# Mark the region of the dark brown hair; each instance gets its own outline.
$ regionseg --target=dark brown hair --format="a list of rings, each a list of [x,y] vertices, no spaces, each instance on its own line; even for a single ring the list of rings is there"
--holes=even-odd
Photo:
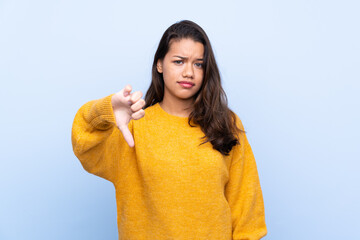
[[[157,63],[159,59],[163,60],[169,49],[171,40],[180,40],[184,38],[189,38],[204,45],[204,62],[203,67],[204,73],[204,77],[202,85],[198,92],[194,96],[194,107],[192,112],[190,113],[188,122],[191,127],[191,122],[198,124],[205,135],[202,139],[206,139],[202,144],[210,141],[214,148],[224,155],[228,155],[234,145],[239,144],[238,133],[242,131],[236,125],[236,115],[228,108],[227,97],[221,85],[221,79],[219,71],[210,42],[205,32],[200,26],[193,22],[188,20],[183,20],[172,25],[165,31],[161,39],[157,50],[155,54],[152,69],[152,81],[145,97],[145,104],[144,109],[150,106],[162,101],[164,96],[164,82],[162,74],[157,71]]]

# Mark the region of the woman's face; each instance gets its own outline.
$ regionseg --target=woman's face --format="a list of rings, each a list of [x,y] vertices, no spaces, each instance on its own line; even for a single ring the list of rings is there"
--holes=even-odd
[[[157,68],[158,72],[163,74],[164,84],[164,100],[168,101],[169,100],[173,102],[179,101],[193,101],[193,97],[199,90],[202,84],[204,72],[203,68],[204,48],[203,44],[195,41],[189,38],[184,38],[180,40],[172,41],[171,40],[169,49],[163,60],[159,60],[157,63]]]

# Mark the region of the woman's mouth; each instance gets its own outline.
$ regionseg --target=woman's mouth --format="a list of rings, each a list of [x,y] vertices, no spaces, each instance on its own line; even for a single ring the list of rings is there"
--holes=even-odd
[[[181,82],[177,82],[183,87],[186,88],[190,88],[194,86],[194,83],[185,81],[179,81]]]

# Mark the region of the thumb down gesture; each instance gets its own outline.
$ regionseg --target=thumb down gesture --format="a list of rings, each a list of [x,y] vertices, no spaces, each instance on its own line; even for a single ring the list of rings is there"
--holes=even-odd
[[[116,124],[119,129],[122,133],[123,137],[130,147],[134,147],[134,140],[132,134],[128,128],[128,124],[132,118],[133,119],[137,120],[144,117],[145,113],[143,109],[142,109],[146,102],[141,98],[143,94],[139,91],[131,93],[132,89],[131,85],[127,85],[127,86],[118,92],[113,95],[111,100],[113,111],[115,116]]]

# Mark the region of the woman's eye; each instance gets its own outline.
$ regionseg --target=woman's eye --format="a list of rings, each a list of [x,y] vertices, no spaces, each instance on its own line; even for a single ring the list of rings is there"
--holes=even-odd
[[[174,63],[179,64],[183,63],[182,62],[181,60],[177,60],[175,61],[174,62]]]
[[[201,63],[196,63],[195,65],[198,67],[202,68],[203,66],[203,64]]]

